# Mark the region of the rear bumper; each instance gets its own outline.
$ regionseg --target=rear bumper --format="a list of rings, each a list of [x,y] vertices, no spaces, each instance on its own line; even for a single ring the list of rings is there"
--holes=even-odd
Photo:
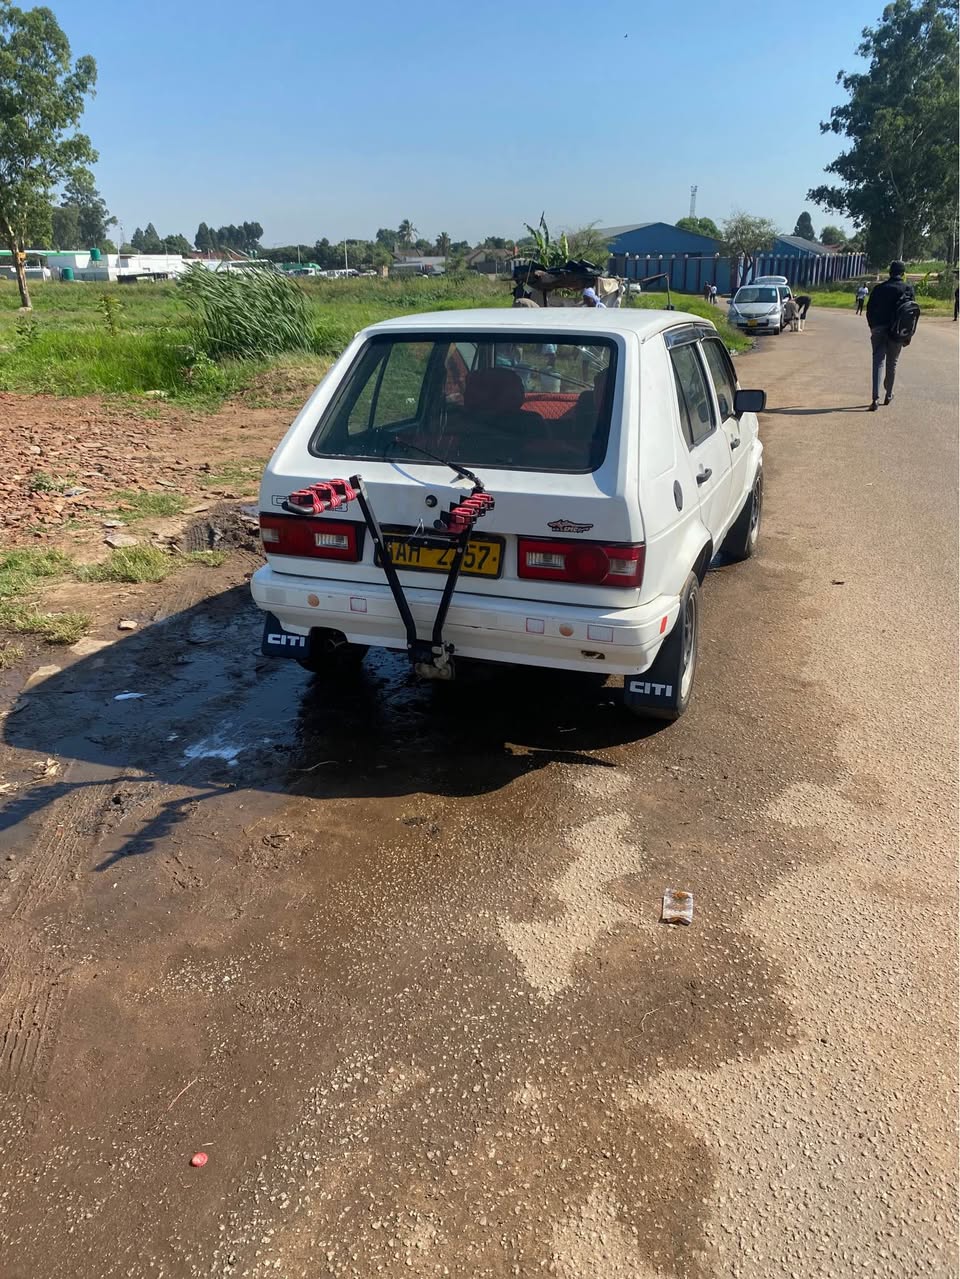
[[[456,592],[444,629],[444,640],[454,645],[456,655],[468,658],[559,669],[601,671],[618,675],[640,673],[650,666],[679,612],[679,598],[662,596],[647,604],[622,610],[560,605]],[[407,637],[388,585],[345,582],[278,573],[265,565],[252,577],[251,590],[256,605],[274,615],[286,631],[307,635],[314,627],[339,631],[352,643],[405,650]],[[439,599],[438,590],[406,588],[406,596],[422,639],[429,639]]]

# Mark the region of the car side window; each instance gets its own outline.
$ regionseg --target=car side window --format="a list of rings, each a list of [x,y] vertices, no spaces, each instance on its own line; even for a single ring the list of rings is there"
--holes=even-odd
[[[736,379],[726,351],[718,340],[706,340],[703,344],[703,349],[716,392],[720,411],[721,420],[725,421],[734,416],[734,399],[736,387]]]
[[[696,353],[696,343],[675,347],[669,353],[673,364],[680,411],[681,422],[688,445],[692,448],[699,444],[715,430],[717,425],[712,401],[709,395],[702,366]]]

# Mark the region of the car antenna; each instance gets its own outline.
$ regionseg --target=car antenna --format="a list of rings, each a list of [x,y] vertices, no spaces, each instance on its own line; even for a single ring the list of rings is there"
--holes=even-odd
[[[474,484],[476,492],[485,492],[483,482],[471,471],[457,463],[433,453],[415,444],[398,434],[394,438],[407,447],[431,459],[449,467],[460,477],[468,480]]]

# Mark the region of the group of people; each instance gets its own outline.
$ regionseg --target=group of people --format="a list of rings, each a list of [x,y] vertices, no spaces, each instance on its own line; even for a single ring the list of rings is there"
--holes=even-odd
[[[719,291],[716,283],[705,283],[703,292],[704,300],[709,302],[713,305],[718,305],[718,299]]]

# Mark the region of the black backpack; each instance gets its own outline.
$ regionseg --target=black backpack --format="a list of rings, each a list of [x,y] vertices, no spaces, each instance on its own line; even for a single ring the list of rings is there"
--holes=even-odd
[[[920,313],[920,307],[913,299],[903,296],[898,303],[889,330],[891,338],[899,342],[904,346],[909,345],[911,340],[917,329]]]

